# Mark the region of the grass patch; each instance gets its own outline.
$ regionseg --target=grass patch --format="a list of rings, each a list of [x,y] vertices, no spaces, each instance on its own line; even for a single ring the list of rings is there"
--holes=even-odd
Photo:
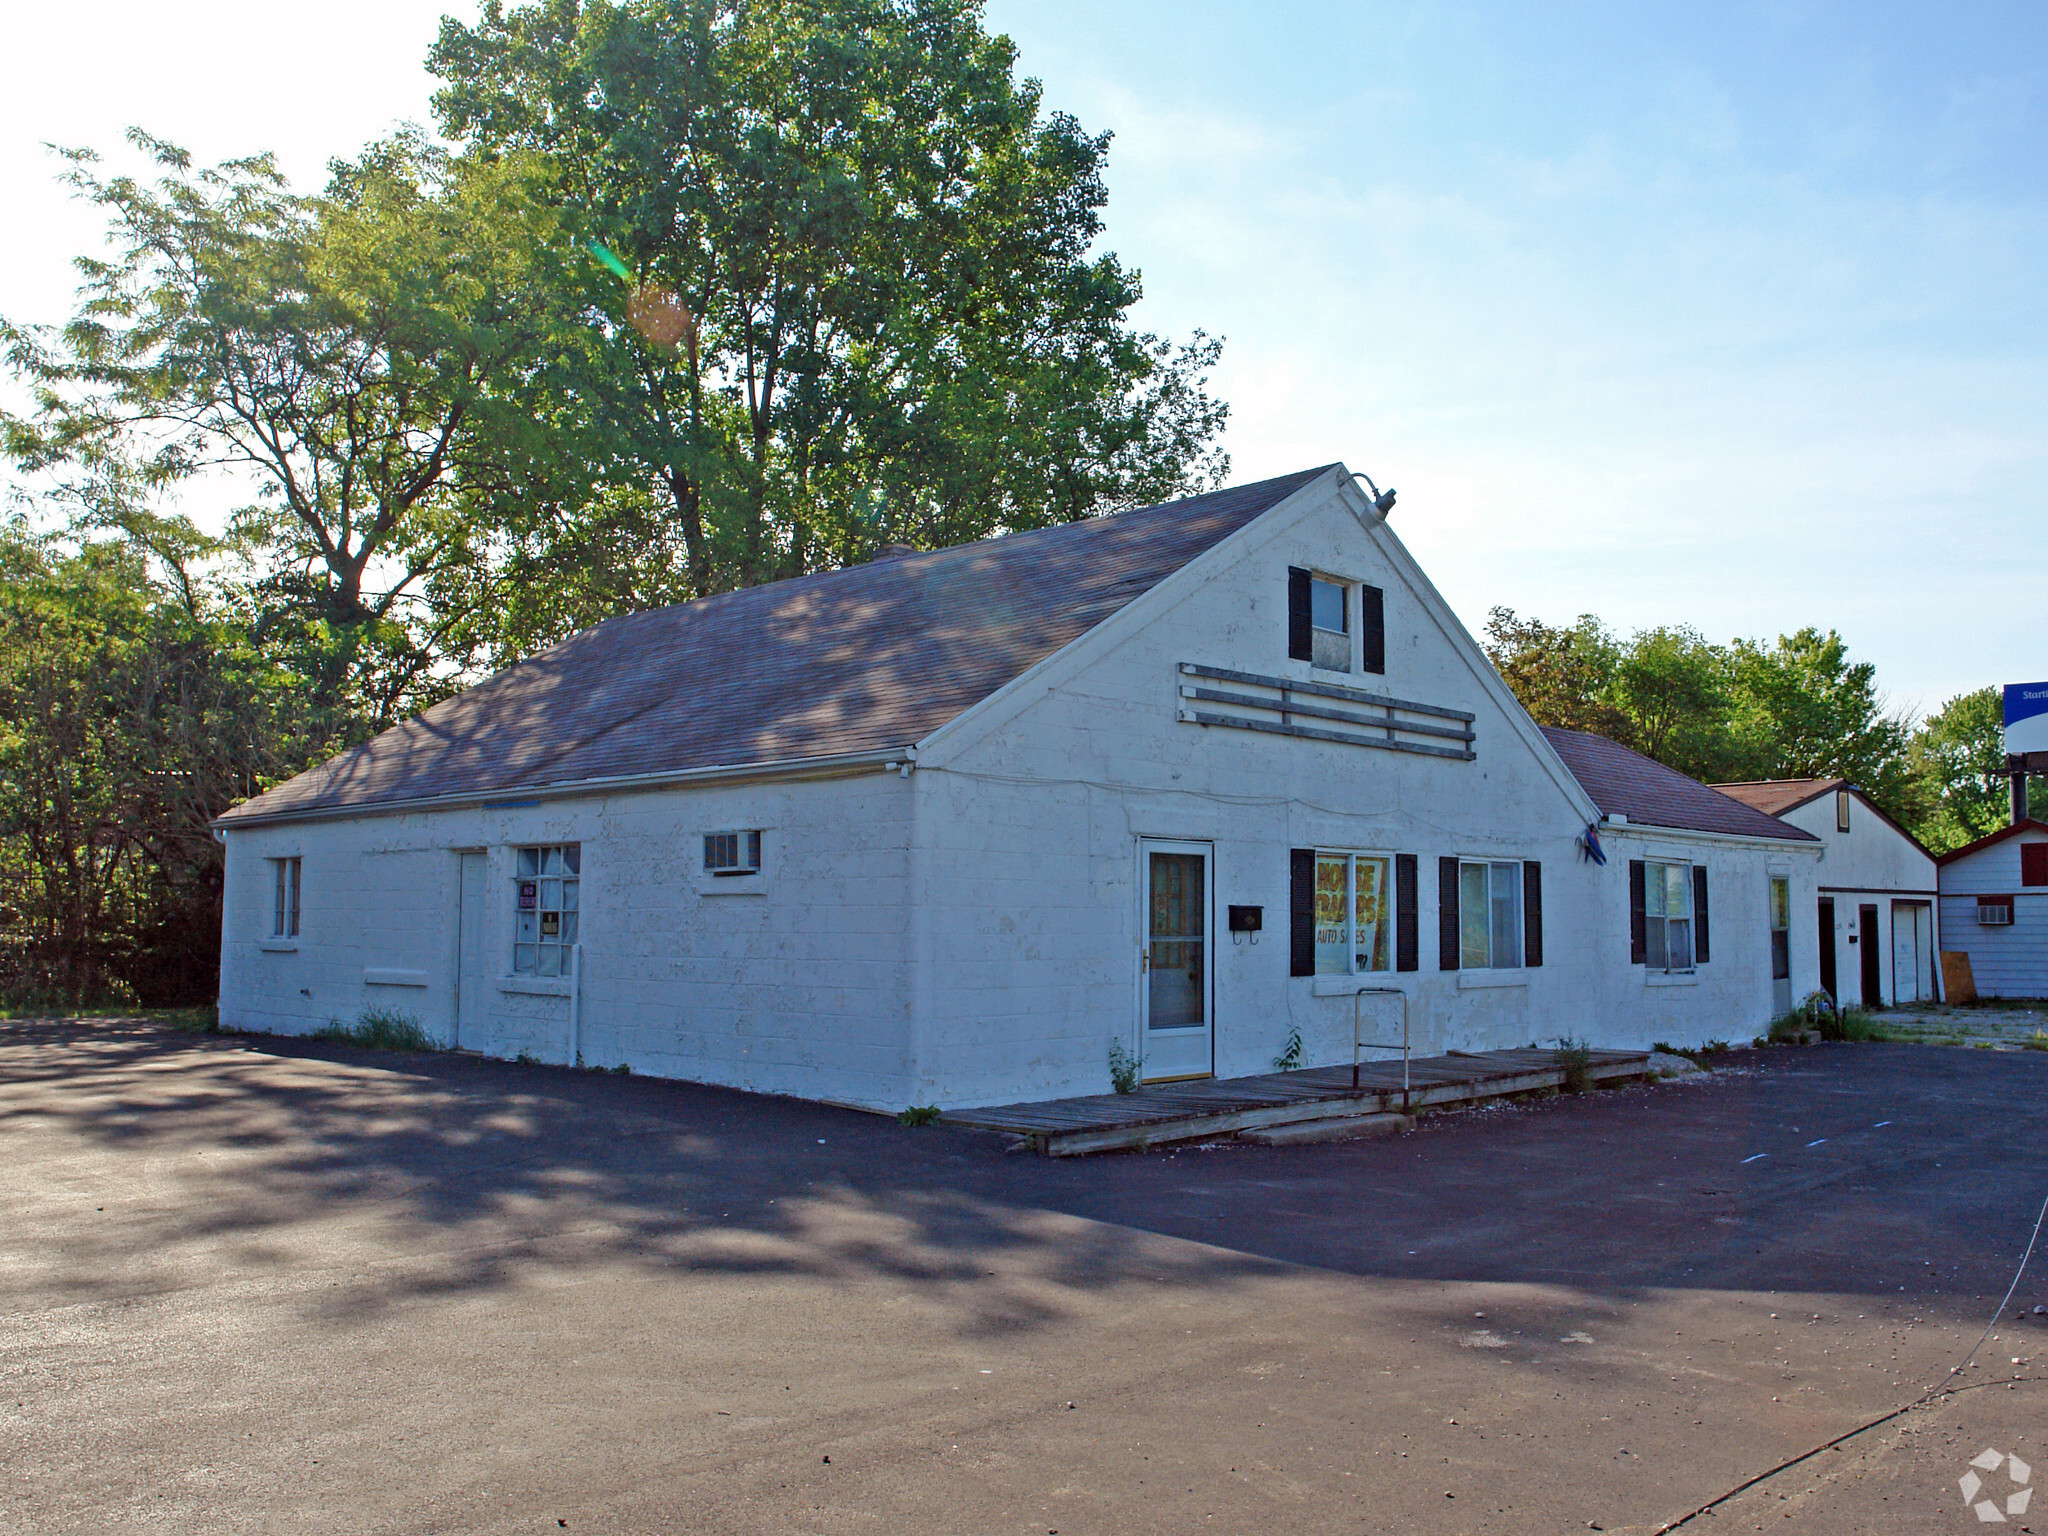
[[[413,1015],[393,1010],[366,1007],[353,1025],[344,1025],[335,1019],[314,1033],[314,1038],[366,1048],[422,1053],[442,1050],[442,1044]]]

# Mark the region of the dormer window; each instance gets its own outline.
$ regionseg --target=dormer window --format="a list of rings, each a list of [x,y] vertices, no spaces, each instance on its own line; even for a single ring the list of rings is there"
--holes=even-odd
[[[1311,611],[1312,665],[1322,669],[1349,672],[1352,668],[1352,647],[1350,625],[1351,592],[1345,584],[1322,577],[1313,577],[1311,581]]]

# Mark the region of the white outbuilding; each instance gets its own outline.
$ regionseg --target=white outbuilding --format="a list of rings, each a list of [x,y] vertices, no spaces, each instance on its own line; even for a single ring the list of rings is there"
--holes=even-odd
[[[1812,834],[1821,844],[1814,911],[1818,943],[1820,986],[1842,1005],[1893,1006],[1939,1000],[1937,956],[1944,926],[1937,902],[1939,886],[1935,856],[1856,785],[1840,777],[1729,783],[1717,786],[1724,793]]]
[[[2048,821],[2022,819],[1939,857],[1939,877],[1945,949],[1968,954],[1974,986],[1981,996],[2020,999],[2048,999]]]
[[[1613,1046],[1746,1038],[1775,1010],[1774,968],[1800,993],[1816,984],[1815,930],[1778,921],[1813,901],[1818,839],[1594,737],[1549,738],[1533,724],[1351,475],[1337,464],[1161,506],[813,575],[601,623],[227,813],[221,1016],[227,1026],[295,1033],[377,1009],[408,1015],[462,1049],[586,1064],[881,1107],[968,1106],[1104,1091],[1117,1052],[1154,1080],[1264,1072],[1289,1051],[1306,1064],[1350,1060],[1355,1030],[1386,1034],[1409,1009],[1418,1051],[1516,1046],[1570,1036]]]

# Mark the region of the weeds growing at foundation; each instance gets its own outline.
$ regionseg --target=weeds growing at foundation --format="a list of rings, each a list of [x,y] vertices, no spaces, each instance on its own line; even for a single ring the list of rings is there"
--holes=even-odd
[[[440,1042],[412,1015],[393,1010],[365,1008],[354,1025],[344,1025],[335,1019],[315,1033],[315,1038],[374,1049],[416,1052],[433,1052],[442,1049]]]
[[[900,1112],[896,1119],[899,1125],[910,1127],[929,1125],[939,1121],[941,1111],[937,1105],[913,1105]]]
[[[1553,1054],[1555,1063],[1564,1075],[1563,1088],[1567,1093],[1578,1094],[1586,1092],[1592,1085],[1590,1048],[1587,1042],[1569,1037],[1561,1037]]]
[[[1285,1047],[1273,1060],[1273,1066],[1276,1071],[1289,1072],[1300,1069],[1303,1063],[1303,1044],[1299,1026],[1290,1029]]]
[[[1120,1041],[1112,1040],[1108,1048],[1108,1064],[1113,1090],[1119,1094],[1129,1094],[1137,1089],[1141,1067],[1141,1060],[1133,1055]]]

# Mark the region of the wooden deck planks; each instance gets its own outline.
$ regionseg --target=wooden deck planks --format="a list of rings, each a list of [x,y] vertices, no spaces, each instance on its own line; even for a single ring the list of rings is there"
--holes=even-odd
[[[1400,1062],[1361,1064],[1355,1090],[1350,1065],[1142,1087],[1128,1095],[1098,1095],[952,1111],[942,1118],[960,1126],[1024,1134],[1041,1152],[1076,1153],[1235,1132],[1240,1129],[1380,1111],[1404,1092]],[[1417,1103],[1460,1102],[1551,1085],[1563,1078],[1553,1051],[1518,1049],[1414,1059],[1408,1065],[1409,1096]],[[1590,1051],[1593,1077],[1639,1076],[1647,1067],[1647,1052]]]

